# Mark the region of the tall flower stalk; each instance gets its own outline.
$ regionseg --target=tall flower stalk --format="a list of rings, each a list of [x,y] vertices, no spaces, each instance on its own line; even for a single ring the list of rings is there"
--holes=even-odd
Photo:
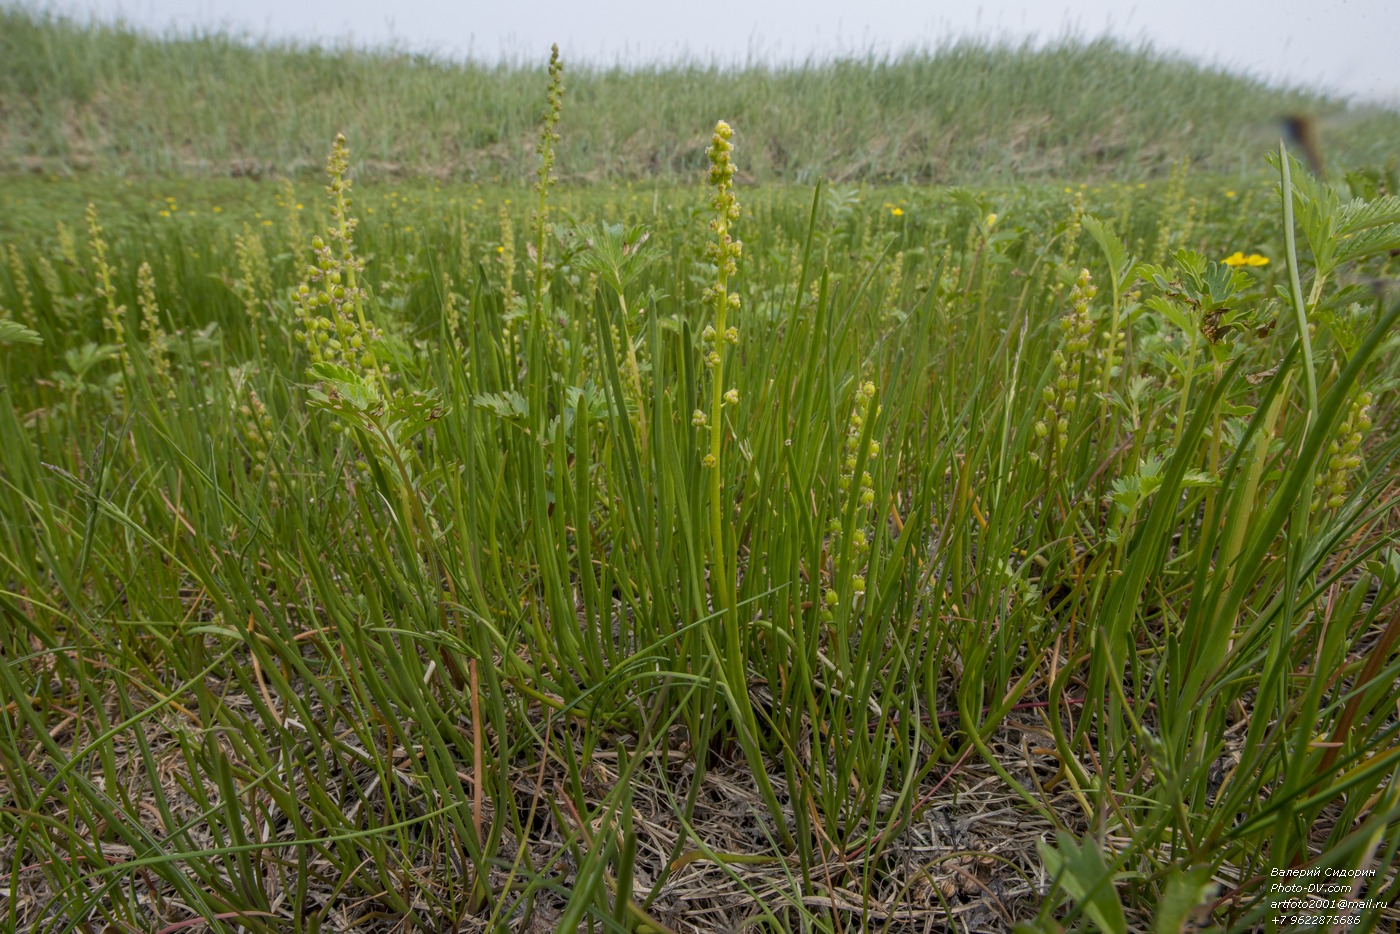
[[[538,204],[534,218],[535,246],[535,311],[543,316],[543,298],[546,290],[545,275],[545,246],[550,227],[548,219],[548,190],[557,180],[552,173],[556,157],[554,147],[560,138],[556,130],[561,114],[564,88],[562,80],[563,68],[558,45],[553,44],[548,68],[549,80],[546,106],[540,138],[540,161],[535,189],[538,195]]]
[[[103,304],[103,328],[112,334],[113,342],[117,349],[123,373],[128,372],[130,359],[126,341],[126,306],[117,303],[115,281],[116,271],[108,259],[109,247],[97,218],[96,204],[89,203],[86,216],[88,225],[96,279],[95,294]]]
[[[715,190],[711,203],[715,213],[709,224],[716,238],[706,245],[706,256],[716,267],[715,285],[705,288],[702,298],[713,309],[714,319],[702,332],[702,345],[705,349],[705,364],[711,373],[710,408],[696,418],[697,424],[709,427],[709,445],[703,463],[709,472],[711,538],[715,565],[712,574],[714,610],[723,610],[727,622],[735,613],[735,572],[724,543],[724,513],[722,500],[723,406],[738,403],[738,390],[724,388],[724,344],[738,344],[738,328],[728,324],[728,314],[740,307],[740,295],[729,292],[729,281],[737,272],[737,260],[742,252],[742,243],[731,236],[729,227],[740,217],[740,205],[733,191],[733,178],[736,170],[731,158],[733,130],[725,121],[718,121],[708,151],[710,164],[709,181]]]
[[[740,218],[740,206],[732,186],[736,170],[731,157],[733,130],[725,121],[717,122],[708,151],[710,185],[715,189],[710,203],[715,213],[709,224],[715,238],[706,245],[706,258],[715,266],[715,283],[704,290],[702,300],[713,309],[713,321],[702,332],[705,366],[711,372],[709,411],[697,410],[692,423],[709,429],[708,450],[701,461],[708,473],[711,552],[710,578],[712,611],[722,617],[723,641],[719,663],[740,742],[764,800],[775,817],[783,813],[767,776],[758,739],[757,721],[747,693],[747,645],[739,626],[737,595],[737,562],[726,532],[723,459],[724,447],[723,407],[738,405],[738,388],[725,388],[724,369],[725,345],[738,345],[739,329],[729,323],[729,315],[740,308],[740,295],[730,291],[730,281],[737,273],[737,261],[742,253],[742,243],[731,236],[731,226]],[[785,846],[792,844],[786,825],[779,819],[777,830]]]
[[[563,66],[556,43],[551,52],[547,101],[540,137],[540,161],[535,189],[539,199],[532,220],[535,237],[534,250],[534,291],[530,311],[530,331],[526,345],[529,386],[528,407],[533,433],[542,438],[547,424],[545,406],[547,377],[546,352],[553,342],[545,327],[544,295],[547,290],[545,275],[545,247],[550,227],[548,216],[548,192],[554,180],[552,173],[555,158],[554,145],[560,138],[555,130],[561,114],[563,91],[562,76]]]

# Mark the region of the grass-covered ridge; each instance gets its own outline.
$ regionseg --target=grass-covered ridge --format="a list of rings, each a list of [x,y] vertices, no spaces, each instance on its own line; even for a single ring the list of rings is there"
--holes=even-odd
[[[572,181],[692,176],[701,163],[704,136],[696,130],[723,114],[745,130],[746,179],[978,182],[1057,177],[1135,179],[1162,173],[1183,159],[1200,168],[1230,171],[1253,165],[1277,136],[1277,118],[1296,111],[1338,117],[1324,139],[1337,161],[1362,163],[1390,157],[1400,130],[1400,114],[1356,111],[1317,95],[1281,89],[1141,49],[1099,41],[1039,49],[962,43],[923,53],[774,68],[726,69],[699,63],[636,69],[586,67],[573,70],[558,172]],[[281,174],[318,170],[325,140],[344,130],[362,172],[518,181],[530,171],[541,71],[528,67],[449,63],[407,54],[256,44],[225,33],[155,39],[119,26],[82,24],[18,7],[0,9],[0,170],[89,170],[119,174]]]

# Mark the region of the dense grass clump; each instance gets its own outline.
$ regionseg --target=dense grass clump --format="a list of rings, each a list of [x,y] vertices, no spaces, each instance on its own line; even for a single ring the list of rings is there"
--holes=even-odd
[[[1254,166],[1276,136],[1279,117],[1302,112],[1323,118],[1328,157],[1349,165],[1393,158],[1400,116],[1230,74],[1157,52],[1103,41],[1063,43],[1042,48],[963,41],[925,51],[777,67],[728,68],[702,62],[631,68],[586,66],[573,74],[566,128],[571,143],[560,156],[560,177],[573,180],[690,179],[701,167],[705,128],[719,112],[746,129],[746,178],[759,180],[978,183],[1073,177],[1133,180],[1162,175],[1182,160],[1215,172]],[[454,63],[406,53],[269,44],[218,32],[155,39],[120,25],[87,24],[10,5],[0,13],[0,168],[64,173],[87,170],[128,175],[262,175],[318,172],[326,141],[344,129],[356,142],[357,169],[370,176],[421,175],[487,181],[523,179],[533,164],[541,71],[519,64]]]
[[[586,71],[568,82],[555,49],[541,129],[529,69],[484,69],[388,55],[244,46],[220,36],[164,41],[6,11],[0,86],[9,159],[47,169],[91,166],[96,175],[7,178],[0,212],[0,929],[48,931],[801,931],[1310,929],[1323,914],[1371,927],[1400,922],[1400,569],[1396,411],[1400,205],[1393,168],[1352,171],[1330,188],[1280,152],[1238,171],[1249,130],[1232,110],[1325,104],[1103,44],[1036,51],[957,46],[929,56],[773,70]],[[772,178],[1119,177],[1042,185],[751,187],[747,173]],[[530,192],[467,181],[523,172],[527,153],[537,182]],[[296,172],[332,138],[322,192]],[[557,185],[555,176],[650,179],[645,187]],[[705,164],[704,191],[666,181]],[[1227,178],[1190,173],[1190,163],[1235,168]]]
[[[1177,171],[1165,183],[969,190],[831,188],[747,190],[739,179],[748,140],[721,123],[709,149],[711,189],[550,188],[554,126],[534,193],[435,183],[353,186],[352,156],[337,139],[325,197],[303,182],[12,183],[5,191],[0,309],[0,927],[36,931],[599,930],[1107,930],[1180,930],[1190,913],[1237,932],[1278,916],[1274,869],[1336,872],[1367,923],[1394,923],[1400,819],[1400,610],[1395,413],[1400,203],[1373,173],[1338,193],[1283,162],[1273,181],[1235,190]],[[31,23],[52,39],[141,52],[145,39]],[[221,40],[198,41],[228,57],[249,53]]]

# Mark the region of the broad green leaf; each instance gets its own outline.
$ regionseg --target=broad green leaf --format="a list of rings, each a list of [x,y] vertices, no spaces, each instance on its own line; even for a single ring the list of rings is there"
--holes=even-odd
[[[1211,898],[1216,890],[1215,884],[1211,881],[1211,866],[1201,864],[1184,873],[1174,867],[1168,875],[1167,886],[1157,913],[1154,929],[1157,934],[1181,934],[1188,918],[1192,912]]]
[[[1080,906],[1099,931],[1109,934],[1126,934],[1126,919],[1110,873],[1096,845],[1088,839],[1081,844],[1066,832],[1060,830],[1057,834],[1058,852],[1042,841],[1037,843],[1037,847],[1048,871],[1055,875],[1059,884]]]

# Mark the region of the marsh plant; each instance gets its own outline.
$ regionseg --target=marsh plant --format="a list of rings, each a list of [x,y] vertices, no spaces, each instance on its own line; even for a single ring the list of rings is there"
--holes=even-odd
[[[1394,924],[1400,823],[1400,552],[1396,551],[1395,292],[1400,200],[1372,189],[1324,186],[1281,157],[1241,217],[1234,190],[1180,169],[1164,186],[976,192],[746,189],[737,199],[742,136],[722,120],[693,160],[708,184],[646,193],[551,183],[571,143],[556,50],[527,218],[517,190],[361,185],[349,137],[333,140],[325,199],[239,207],[223,188],[163,182],[136,223],[102,199],[52,207],[24,237],[6,232],[0,323],[0,821],[1,927],[40,931],[600,930],[954,930],[975,912],[984,929],[1183,931],[1190,920],[1241,933],[1269,922],[1272,868],[1345,872],[1361,925]]]

